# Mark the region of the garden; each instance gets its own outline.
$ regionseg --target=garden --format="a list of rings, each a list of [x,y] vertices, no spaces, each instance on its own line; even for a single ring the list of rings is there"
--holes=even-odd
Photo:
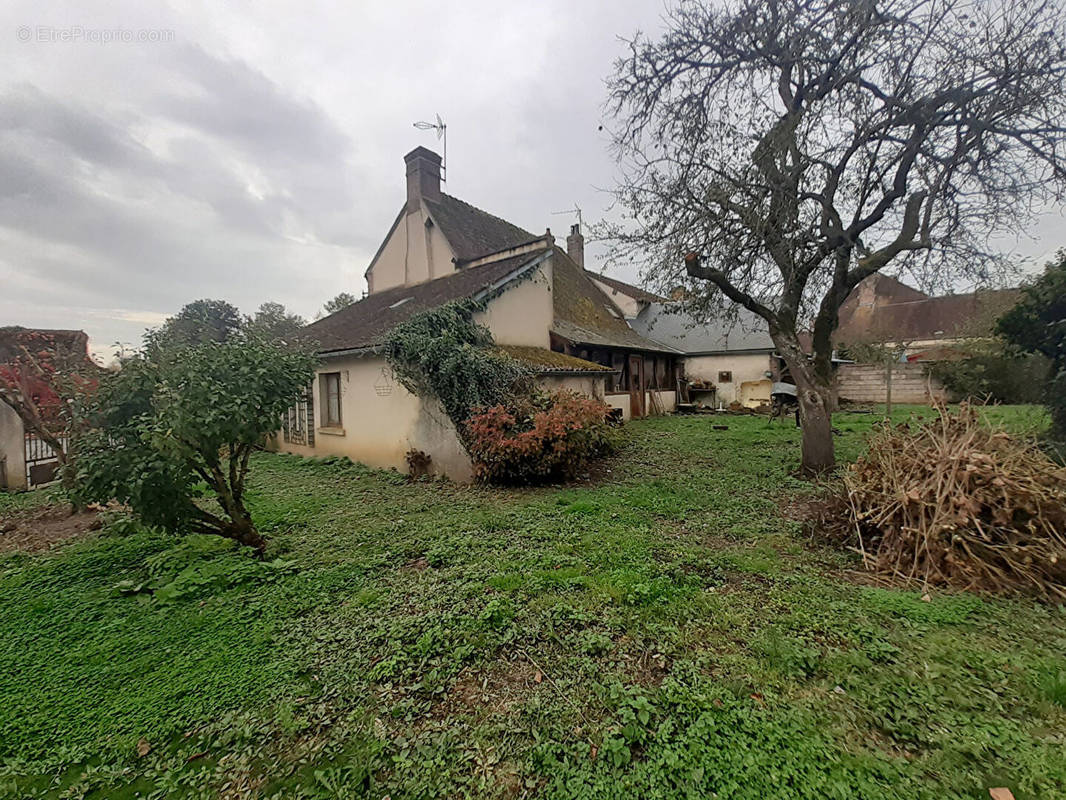
[[[800,431],[756,417],[709,418],[672,416],[626,425],[617,454],[569,484],[519,490],[462,486],[367,469],[344,460],[312,460],[259,452],[251,454],[244,500],[267,544],[262,554],[220,535],[167,535],[107,508],[69,539],[0,554],[0,796],[23,798],[545,798],[654,797],[809,798],[984,798],[991,788],[1008,787],[1018,799],[1066,797],[1066,609],[1033,599],[889,583],[863,570],[860,555],[814,538],[801,522],[818,489],[793,477]],[[879,414],[843,412],[834,415],[840,461],[861,457]],[[980,408],[980,415],[1019,433],[1037,433],[1049,423],[1039,407]],[[56,494],[0,495],[0,519],[24,519]],[[934,411],[896,407],[897,422]]]

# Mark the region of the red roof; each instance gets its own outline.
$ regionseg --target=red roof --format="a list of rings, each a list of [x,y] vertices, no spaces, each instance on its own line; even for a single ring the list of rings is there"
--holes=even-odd
[[[985,290],[964,294],[930,297],[887,276],[875,275],[858,286],[841,306],[835,341],[842,344],[881,342],[913,342],[981,337],[990,335],[996,319],[1018,301],[1018,289]]]

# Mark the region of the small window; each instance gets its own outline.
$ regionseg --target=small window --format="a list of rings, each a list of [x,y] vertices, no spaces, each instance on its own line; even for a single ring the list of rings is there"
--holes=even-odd
[[[733,379],[731,371],[719,371],[718,376],[718,382],[721,384],[732,383]]]
[[[335,372],[321,374],[322,417],[321,421],[322,427],[341,427],[341,409],[340,372]]]

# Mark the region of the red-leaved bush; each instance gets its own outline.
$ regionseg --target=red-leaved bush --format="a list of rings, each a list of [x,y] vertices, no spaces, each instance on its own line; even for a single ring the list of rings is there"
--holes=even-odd
[[[603,402],[568,391],[519,399],[509,406],[499,405],[476,412],[467,423],[467,447],[474,463],[476,479],[483,482],[501,484],[532,484],[572,478],[594,459],[610,453],[616,445],[614,432],[605,422],[609,409]]]

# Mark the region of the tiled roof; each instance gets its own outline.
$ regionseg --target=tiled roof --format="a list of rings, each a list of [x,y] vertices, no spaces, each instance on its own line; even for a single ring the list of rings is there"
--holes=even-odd
[[[899,342],[980,337],[991,335],[994,320],[1018,302],[1019,290],[1015,289],[987,290],[967,294],[951,295],[868,306],[860,305],[841,310],[841,318],[834,339],[841,344],[888,341]]]
[[[738,318],[734,321],[714,320],[704,323],[699,323],[679,308],[668,304],[656,303],[645,307],[631,323],[636,331],[648,338],[662,342],[689,355],[752,351],[772,351],[774,347],[764,320],[746,309],[738,308]]]
[[[528,253],[491,263],[460,270],[448,276],[408,287],[396,287],[374,293],[351,305],[304,328],[300,338],[318,342],[318,352],[325,354],[338,351],[374,347],[383,344],[389,330],[418,312],[437,307],[454,300],[472,297],[493,286],[524,266],[531,265],[546,254],[546,250],[537,253]]]
[[[591,270],[585,270],[590,277],[607,285],[619,293],[624,294],[638,301],[646,303],[662,303],[667,299],[633,285]]]
[[[456,257],[461,262],[470,261],[482,256],[532,242],[541,238],[502,219],[442,192],[440,201],[424,200],[432,218],[452,247]]]
[[[553,249],[553,295],[554,319],[551,332],[574,343],[658,352],[676,352],[673,348],[645,338],[631,328],[627,322],[617,316],[617,309],[603,291],[593,283],[586,271],[579,267],[559,247]]]
[[[569,374],[592,373],[609,373],[613,371],[611,367],[605,366],[544,348],[527,346],[499,345],[497,349],[515,359],[532,367],[540,374],[564,373]]]

